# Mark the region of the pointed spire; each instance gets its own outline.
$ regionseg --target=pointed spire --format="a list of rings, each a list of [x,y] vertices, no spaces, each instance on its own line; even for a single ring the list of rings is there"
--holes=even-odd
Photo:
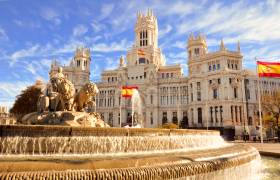
[[[223,38],[221,41],[220,47],[220,51],[222,51],[226,50],[225,46],[224,45]]]
[[[194,40],[194,35],[192,31],[189,36],[189,40]]]
[[[240,45],[240,43],[238,39],[237,46],[237,52],[241,52]]]

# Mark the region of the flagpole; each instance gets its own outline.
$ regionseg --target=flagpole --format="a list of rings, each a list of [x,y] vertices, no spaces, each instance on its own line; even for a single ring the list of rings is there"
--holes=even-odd
[[[120,90],[121,94],[120,92],[120,104],[119,108],[120,118],[119,122],[120,124],[120,129],[122,126],[121,127],[122,117],[122,87],[120,87],[121,92]]]
[[[256,71],[258,78],[258,82],[257,86],[258,90],[258,97],[259,109],[259,113],[260,127],[261,139],[261,143],[263,143],[263,133],[261,132],[263,132],[262,128],[263,130],[262,123],[262,110],[261,101],[261,97],[260,82],[260,78],[258,74],[258,68],[257,59],[255,56],[256,66]]]

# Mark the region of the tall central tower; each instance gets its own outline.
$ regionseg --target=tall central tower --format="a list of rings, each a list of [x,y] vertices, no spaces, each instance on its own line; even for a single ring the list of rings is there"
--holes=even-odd
[[[165,64],[165,60],[158,45],[158,28],[157,19],[154,15],[152,10],[148,10],[146,14],[139,12],[137,14],[137,20],[135,26],[135,41],[134,45],[132,49],[128,51],[127,56],[127,62],[128,66],[133,66],[153,64],[158,68],[163,65]]]
[[[139,12],[137,14],[137,20],[135,28],[136,39],[135,45],[138,47],[143,47],[152,46],[155,48],[159,47],[158,46],[158,30],[157,19],[153,14],[152,10],[148,10],[147,15],[145,15]]]

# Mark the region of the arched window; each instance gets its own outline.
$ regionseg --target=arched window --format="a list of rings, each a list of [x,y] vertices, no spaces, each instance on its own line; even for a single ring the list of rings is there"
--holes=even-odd
[[[139,58],[139,64],[145,64],[146,63],[146,59],[144,58]]]

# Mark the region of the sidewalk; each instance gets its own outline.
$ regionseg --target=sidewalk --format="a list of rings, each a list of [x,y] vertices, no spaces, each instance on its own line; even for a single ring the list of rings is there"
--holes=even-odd
[[[246,142],[246,143],[243,141],[236,141],[233,143],[240,143],[249,145],[254,147],[259,151],[261,155],[264,155],[276,157],[280,158],[280,143],[260,143]]]

